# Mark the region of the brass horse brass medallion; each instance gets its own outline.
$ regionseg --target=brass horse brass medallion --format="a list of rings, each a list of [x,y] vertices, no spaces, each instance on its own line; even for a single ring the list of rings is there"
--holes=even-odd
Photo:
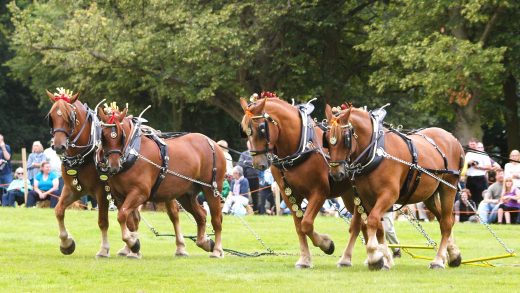
[[[67,175],[72,176],[76,175],[77,174],[77,170],[73,169],[70,169],[66,171]]]
[[[112,138],[116,138],[117,137],[117,133],[115,132],[111,132],[110,137]]]
[[[252,129],[248,127],[246,130],[246,132],[247,136],[251,136],[252,132]]]
[[[358,206],[361,204],[361,201],[359,197],[355,197],[354,199],[354,203],[357,207]]]
[[[76,178],[74,178],[72,182],[73,185],[77,185],[78,183],[78,179]]]
[[[295,212],[299,211],[299,206],[297,204],[293,204],[292,206],[292,210]]]
[[[63,114],[61,110],[59,108],[56,113],[57,113],[58,116],[62,116]]]
[[[337,142],[337,138],[334,136],[333,135],[330,139],[330,143],[331,145],[335,145]]]
[[[295,204],[296,202],[296,201],[295,197],[291,196],[289,197],[289,201],[291,204]]]
[[[292,191],[290,187],[286,187],[284,190],[284,191],[287,196],[290,196],[292,193]]]
[[[298,210],[297,212],[296,210],[296,215],[299,219],[300,218],[303,216],[303,211],[302,210]]]

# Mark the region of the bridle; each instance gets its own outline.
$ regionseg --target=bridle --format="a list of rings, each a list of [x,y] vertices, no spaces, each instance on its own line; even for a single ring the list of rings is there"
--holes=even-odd
[[[258,135],[265,139],[265,145],[264,149],[260,150],[249,150],[251,156],[255,156],[265,154],[267,155],[269,160],[271,160],[273,155],[273,151],[274,149],[271,145],[269,127],[268,122],[272,123],[278,127],[278,122],[272,118],[269,114],[264,112],[260,115],[253,116],[251,112],[246,112],[246,115],[249,115],[251,120],[248,125],[248,127],[246,130],[242,130],[242,136],[249,137],[253,136],[252,125],[253,120],[261,119],[265,120],[259,124],[257,129]]]
[[[76,126],[80,123],[77,118],[78,116],[76,110],[78,109],[73,104],[67,103],[65,104],[71,107],[71,111],[70,111],[68,124],[70,128],[68,132],[66,128],[53,128],[53,120],[49,114],[49,119],[50,133],[53,137],[58,132],[64,133],[67,139],[67,144],[74,148],[87,148],[91,146],[90,144],[88,145],[80,146],[76,145],[88,123],[90,118],[92,117],[92,113],[86,109],[86,115],[85,119],[82,124],[80,129],[72,141],[70,143],[71,137],[75,132]],[[62,116],[63,114],[59,108],[55,111],[58,116]]]
[[[344,160],[332,161],[327,161],[330,168],[337,167],[341,165],[346,165],[350,163],[352,154],[352,138],[357,139],[358,137],[352,124],[349,122],[345,125],[338,124],[338,118],[332,118],[331,121],[332,126],[329,126],[330,132],[330,137],[328,142],[326,141],[326,137],[324,134],[323,145],[325,148],[328,144],[332,145],[336,145],[338,143],[338,139],[332,132],[333,127],[338,127],[345,130],[343,133],[344,141],[343,141],[345,148],[349,150],[348,154]]]
[[[108,160],[108,157],[112,154],[119,154],[120,156],[120,160],[124,159],[123,158],[123,152],[126,142],[126,137],[127,137],[123,127],[122,128],[123,122],[121,122],[119,126],[121,129],[121,148],[119,149],[115,148],[107,151],[103,150],[103,156],[105,160]],[[114,121],[114,123],[105,123],[101,122],[100,124],[102,128],[110,128],[111,129],[110,136],[113,140],[119,136],[117,130],[117,123],[119,122]],[[102,139],[106,139],[104,135],[102,135]]]

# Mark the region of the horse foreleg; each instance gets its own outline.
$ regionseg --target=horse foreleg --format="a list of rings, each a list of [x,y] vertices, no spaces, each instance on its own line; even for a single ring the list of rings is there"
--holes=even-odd
[[[352,217],[349,229],[349,233],[350,235],[348,243],[341,257],[337,263],[337,267],[352,267],[352,259],[353,251],[355,244],[357,238],[359,234],[361,226],[361,220],[360,215],[357,211],[357,209],[353,208],[354,212],[352,215]]]
[[[75,242],[72,236],[68,232],[65,226],[64,220],[65,214],[65,209],[79,198],[79,196],[76,196],[71,190],[68,185],[65,185],[62,190],[59,200],[55,208],[55,215],[58,221],[60,244],[60,250],[63,254],[68,255],[72,254],[75,250]]]
[[[220,258],[224,257],[224,253],[222,243],[222,223],[223,219],[222,214],[221,200],[220,197],[215,197],[212,190],[208,188],[204,188],[203,192],[204,192],[206,200],[207,200],[211,216],[211,221],[215,236],[214,235],[215,241],[214,246],[212,250],[212,254],[209,257]]]
[[[292,215],[298,237],[300,249],[300,257],[296,263],[294,267],[302,269],[305,268],[310,268],[312,267],[312,263],[310,251],[308,246],[307,239],[306,235],[302,232],[301,227],[301,225],[302,219],[296,216],[295,212],[292,212]],[[283,199],[287,202],[290,202],[286,199]]]
[[[167,213],[173,225],[176,241],[176,249],[175,256],[183,257],[184,256],[188,256],[188,253],[186,252],[184,238],[181,229],[179,219],[179,208],[176,200],[172,200],[167,202],[166,203]]]
[[[313,223],[317,214],[318,214],[326,198],[315,196],[309,198],[307,207],[301,223],[301,228],[302,232],[308,236],[311,240],[314,246],[318,247],[324,252],[329,255],[333,253],[335,248],[334,243],[328,235],[322,234],[317,233],[314,229]]]
[[[375,205],[371,210],[367,220],[367,230],[368,238],[366,242],[367,256],[367,262],[370,270],[379,270],[385,267],[390,269],[391,263],[387,262],[390,256],[388,248],[384,242],[384,231],[381,238],[381,232],[382,228],[381,219],[384,211],[388,210],[393,203],[389,200],[384,199],[390,199],[390,196],[380,195]],[[381,240],[383,244],[380,243]]]
[[[139,254],[140,248],[140,242],[138,238],[137,232],[133,231],[129,229],[128,225],[133,223],[133,219],[129,220],[129,218],[134,216],[134,212],[141,203],[134,202],[136,200],[128,201],[128,199],[138,198],[135,194],[128,194],[126,200],[118,210],[118,214],[117,218],[120,225],[121,230],[122,234],[122,239],[126,244],[130,251],[135,254]]]
[[[96,257],[97,258],[109,257],[110,246],[108,238],[108,229],[109,225],[108,214],[108,201],[103,190],[96,192],[97,196],[96,197],[98,204],[98,225],[101,232],[101,241],[100,250],[97,252]]]

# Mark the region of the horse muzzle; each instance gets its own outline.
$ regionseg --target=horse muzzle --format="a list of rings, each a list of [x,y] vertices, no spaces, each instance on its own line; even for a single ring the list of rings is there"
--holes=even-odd
[[[54,149],[58,155],[63,155],[61,154],[65,153],[66,149],[67,149],[66,145],[62,144],[58,145],[54,144],[52,146],[53,151]]]
[[[344,180],[346,178],[346,174],[344,170],[331,170],[330,173],[331,176],[335,182],[339,182]]]

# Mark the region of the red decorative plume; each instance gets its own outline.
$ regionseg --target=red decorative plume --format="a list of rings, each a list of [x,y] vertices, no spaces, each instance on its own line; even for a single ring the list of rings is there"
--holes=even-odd
[[[107,122],[109,124],[115,124],[116,118],[116,113],[114,112],[113,111],[110,117]]]
[[[67,103],[71,103],[70,97],[67,95],[63,93],[59,95],[55,95],[54,97],[54,101],[63,100],[67,102]]]
[[[275,93],[266,91],[267,92],[261,92],[261,97],[259,98],[277,98],[277,95]]]

